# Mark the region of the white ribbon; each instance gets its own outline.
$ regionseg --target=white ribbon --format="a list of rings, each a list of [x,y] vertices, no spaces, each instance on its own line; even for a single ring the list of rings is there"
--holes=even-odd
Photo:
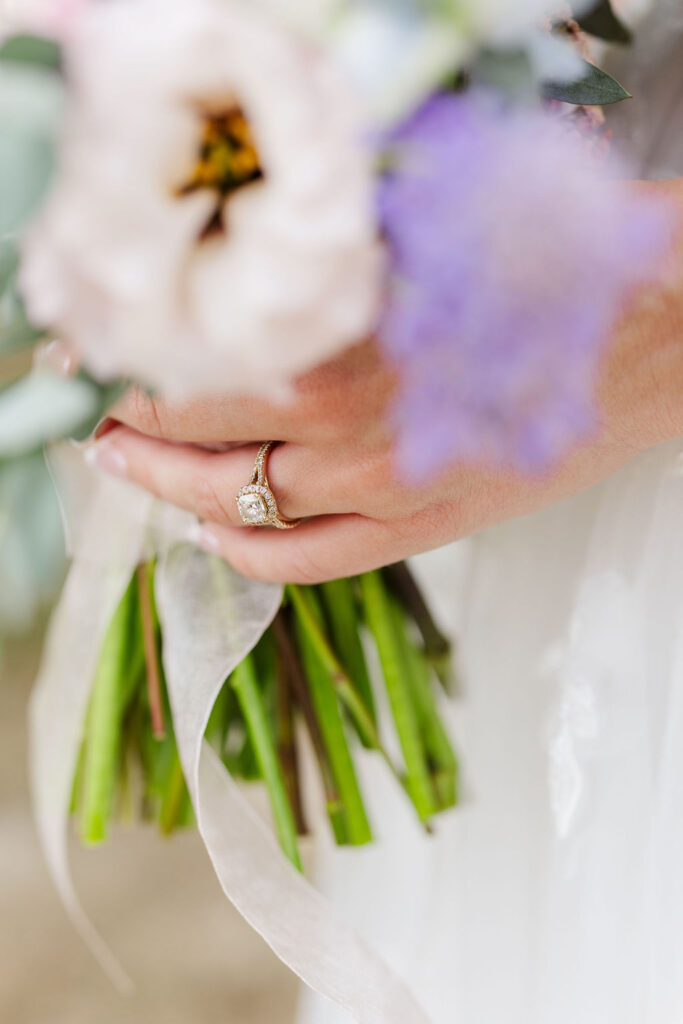
[[[105,630],[140,558],[158,554],[157,597],[164,633],[164,661],[178,747],[203,841],[225,894],[282,960],[310,986],[347,1009],[362,1024],[427,1024],[427,1017],[405,985],[348,925],[339,919],[331,905],[284,859],[267,827],[256,816],[216,755],[203,739],[210,712],[227,675],[243,659],[272,620],[281,602],[281,587],[245,580],[224,563],[180,542],[192,536],[193,517],[154,500],[128,483],[103,477],[87,467],[75,445],[57,448],[50,461],[61,493],[73,564],[65,590],[53,619],[31,708],[32,787],[38,828],[50,871],[73,922],[118,987],[129,988],[129,980],[91,925],[78,902],[68,869],[67,830],[71,791],[92,680]]]

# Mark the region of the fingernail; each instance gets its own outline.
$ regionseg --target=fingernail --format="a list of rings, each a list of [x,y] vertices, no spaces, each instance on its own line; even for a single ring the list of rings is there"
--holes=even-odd
[[[86,451],[85,458],[88,464],[114,476],[127,477],[127,462],[122,452],[109,442],[100,442],[93,445]]]
[[[220,548],[220,542],[213,528],[205,524],[195,523],[191,528],[189,532],[189,540],[199,548],[211,554],[215,554],[219,552]]]
[[[100,420],[93,433],[94,440],[99,440],[119,425],[119,421],[111,417],[107,416]]]
[[[64,377],[69,377],[75,372],[77,365],[75,354],[72,348],[65,342],[58,340],[53,340],[41,347],[36,351],[35,362],[36,368],[51,370]]]

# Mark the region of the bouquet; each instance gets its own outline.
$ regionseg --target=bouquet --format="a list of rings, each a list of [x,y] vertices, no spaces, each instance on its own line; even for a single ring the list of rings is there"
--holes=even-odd
[[[251,653],[235,667],[214,706],[205,732],[234,778],[263,781],[268,791],[273,822],[284,853],[301,870],[297,836],[307,833],[297,751],[297,719],[305,728],[318,766],[331,829],[337,844],[362,845],[373,837],[353,763],[349,730],[365,748],[378,752],[405,791],[426,829],[435,814],[455,805],[457,798],[457,761],[434,695],[436,674],[446,684],[450,678],[448,642],[438,629],[406,564],[400,564],[353,579],[342,579],[315,587],[287,586],[282,607]],[[90,845],[104,840],[117,801],[124,809],[138,775],[141,817],[157,821],[163,835],[193,821],[190,799],[173,735],[173,722],[164,680],[161,631],[154,599],[154,564],[140,564],[108,627],[94,679],[73,795],[73,812],[80,820],[82,840]],[[374,693],[363,645],[364,631],[372,636],[403,757],[403,766],[395,764],[381,738]]]
[[[66,797],[87,844],[105,839],[112,817],[138,815],[168,832],[196,821],[226,892],[302,976],[368,1020],[421,1020],[400,985],[378,1010],[369,1011],[360,978],[389,990],[386,974],[349,939],[358,972],[336,975],[329,932],[315,930],[319,953],[306,953],[266,914],[250,883],[225,853],[228,822],[219,814],[218,777],[258,780],[266,787],[278,842],[292,866],[301,869],[298,839],[308,828],[300,762],[302,741],[311,752],[335,842],[360,846],[373,837],[355,757],[362,747],[382,760],[426,829],[459,799],[458,761],[440,706],[451,679],[450,648],[405,563],[313,587],[249,585],[217,560],[188,547],[193,525],[115,481],[104,484],[84,463],[94,427],[130,385],[174,400],[225,392],[261,394],[287,402],[297,377],[371,335],[399,380],[390,413],[397,476],[410,485],[425,483],[457,461],[543,474],[596,428],[595,377],[606,337],[630,288],[647,277],[670,240],[669,211],[654,200],[604,185],[615,174],[601,107],[629,97],[624,87],[590,61],[590,37],[626,43],[630,34],[607,0],[568,7],[543,0],[336,0],[248,3],[244,0],[64,0],[27,4],[0,44],[0,354],[7,368],[0,403],[0,473],[52,444],[76,561],[50,637],[34,715],[38,815],[44,843],[65,898],[70,898],[55,806]],[[63,737],[69,753],[52,763],[42,747],[68,673],[83,675]],[[250,488],[243,521],[285,526],[268,488]],[[188,698],[189,675],[204,672],[202,713],[193,714]],[[70,663],[62,637],[78,635],[76,607],[87,637]],[[44,783],[59,761],[60,796]],[[89,482],[74,487],[74,458]]]

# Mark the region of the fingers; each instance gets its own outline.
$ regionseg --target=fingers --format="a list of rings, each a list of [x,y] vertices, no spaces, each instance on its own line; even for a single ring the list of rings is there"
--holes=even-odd
[[[199,519],[221,524],[241,525],[235,497],[239,489],[250,481],[258,445],[245,446],[226,452],[210,452],[194,446],[174,444],[148,437],[120,425],[107,433],[90,450],[89,459],[101,469],[136,483],[163,500],[194,513]],[[268,457],[267,474],[282,516],[293,519],[345,511],[334,474],[319,456],[295,445],[285,444],[273,449]]]
[[[363,441],[376,433],[386,434],[384,413],[395,384],[393,371],[386,365],[375,344],[367,343],[348,350],[335,360],[301,377],[293,384],[291,394],[278,401],[255,397],[225,394],[183,403],[171,403],[150,396],[143,390],[133,388],[110,410],[111,417],[148,436],[195,443],[254,442],[272,438],[304,444],[337,443],[350,437]]]
[[[282,440],[298,440],[301,432],[297,424],[297,415],[290,402],[269,403],[261,399],[238,396],[223,396],[178,403],[171,403],[151,396],[141,389],[131,388],[110,411],[110,417],[141,433],[155,438],[192,443],[245,442],[275,438]]]
[[[264,581],[312,584],[361,573],[401,559],[407,555],[405,539],[394,533],[388,524],[358,515],[336,515],[315,518],[288,532],[273,530],[248,530],[223,526],[205,525],[199,537],[199,544],[205,550],[223,558],[242,574],[250,578]]]

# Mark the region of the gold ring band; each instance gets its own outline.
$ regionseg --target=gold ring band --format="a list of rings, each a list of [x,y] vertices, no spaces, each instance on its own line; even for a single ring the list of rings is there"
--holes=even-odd
[[[267,459],[271,450],[279,442],[267,441],[262,444],[257,455],[249,484],[241,488],[236,497],[238,510],[243,523],[250,526],[271,526],[281,529],[291,529],[299,525],[301,520],[288,520],[281,516],[275,497],[269,486],[267,475]]]

